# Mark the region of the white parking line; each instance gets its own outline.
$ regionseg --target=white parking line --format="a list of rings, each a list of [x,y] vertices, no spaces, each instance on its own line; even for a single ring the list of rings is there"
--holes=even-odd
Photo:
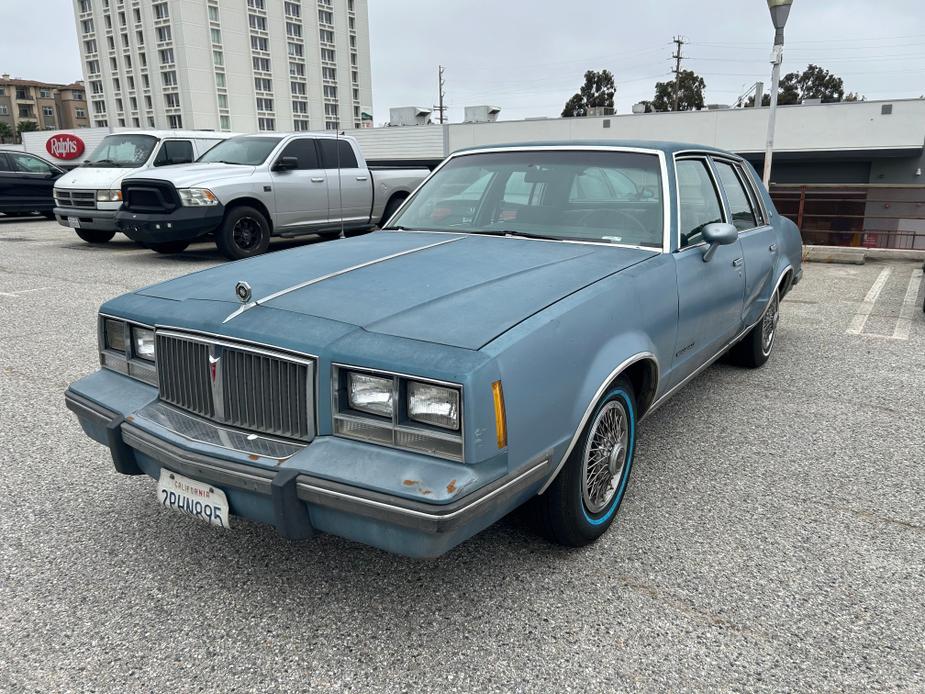
[[[883,269],[868,292],[851,322],[846,332],[848,334],[858,335],[862,334],[865,325],[884,286],[892,273],[892,267],[888,267]]]
[[[43,291],[52,288],[50,287],[41,287],[37,288],[34,288],[12,292],[0,292],[0,296],[11,297],[17,297],[22,294],[39,291]]]
[[[917,307],[917,301],[919,286],[923,276],[923,269],[914,269],[908,285],[907,290],[898,320],[892,336],[894,339],[905,340],[909,339],[914,312]]]

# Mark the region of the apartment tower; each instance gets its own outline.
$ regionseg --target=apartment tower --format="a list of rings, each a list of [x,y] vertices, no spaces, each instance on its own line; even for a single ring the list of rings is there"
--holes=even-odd
[[[240,132],[345,129],[371,124],[372,103],[367,0],[74,0],[91,125],[225,130]]]

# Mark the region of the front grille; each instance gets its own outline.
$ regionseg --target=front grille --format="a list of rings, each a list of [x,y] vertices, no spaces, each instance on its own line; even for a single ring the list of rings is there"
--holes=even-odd
[[[141,209],[156,210],[163,209],[162,198],[154,191],[149,189],[127,188],[126,187],[125,203],[126,209],[143,210]]]
[[[54,195],[57,203],[59,207],[96,209],[96,195],[95,191],[90,191],[59,189],[55,188]]]
[[[157,332],[156,350],[161,399],[177,407],[230,426],[271,435],[307,441],[314,437],[314,361],[223,341],[170,332]]]
[[[161,180],[139,178],[123,181],[122,185],[123,201],[123,210],[144,213],[171,213],[180,206],[180,201],[175,187],[170,182]]]

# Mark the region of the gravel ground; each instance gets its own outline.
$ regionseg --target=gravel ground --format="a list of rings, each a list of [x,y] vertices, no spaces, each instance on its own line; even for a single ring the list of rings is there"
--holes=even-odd
[[[883,265],[808,265],[803,283],[784,302],[776,352],[763,370],[713,366],[643,424],[630,492],[612,530],[594,546],[571,552],[545,543],[515,514],[435,562],[415,562],[329,536],[295,544],[279,539],[273,528],[238,521],[233,532],[219,532],[158,507],[151,479],[117,476],[105,450],[85,437],[62,401],[67,384],[97,367],[95,315],[99,303],[122,292],[221,262],[211,246],[201,243],[180,256],[162,257],[122,240],[94,249],[52,221],[0,219],[0,690],[13,692],[282,691],[925,691],[925,319],[920,309],[899,313],[915,264],[896,263],[861,336],[845,332]],[[870,336],[891,331],[903,316],[913,318],[908,340]]]

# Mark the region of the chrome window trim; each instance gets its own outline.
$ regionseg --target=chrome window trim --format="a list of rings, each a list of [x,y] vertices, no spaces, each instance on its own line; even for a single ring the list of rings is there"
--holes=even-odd
[[[465,464],[467,451],[465,429],[465,389],[462,384],[405,373],[348,364],[340,362],[331,362],[331,435],[350,440],[355,440],[408,452],[434,457]],[[399,421],[399,384],[402,379],[437,385],[457,390],[459,394],[459,427],[457,431],[414,423],[410,424]],[[345,370],[393,377],[393,411],[391,419],[374,415],[362,414],[358,415],[342,410],[339,395],[341,369]],[[336,421],[339,419],[346,421],[366,422],[386,428],[394,432],[419,433],[444,441],[460,444],[460,457],[430,453],[411,448],[357,437],[347,436],[336,432]]]
[[[583,415],[575,432],[572,437],[566,450],[550,476],[536,494],[543,494],[553,482],[567,461],[600,399],[606,389],[614,379],[627,368],[633,364],[646,359],[652,360],[655,364],[656,371],[655,380],[655,387],[657,391],[661,373],[661,367],[655,354],[647,351],[637,353],[621,362],[617,367],[610,372],[600,385]],[[637,416],[637,423],[642,419]]]
[[[670,253],[671,206],[668,182],[667,156],[664,150],[644,147],[596,145],[541,145],[504,146],[476,149],[459,150],[448,155],[421,183],[396,212],[393,218],[423,189],[424,185],[452,160],[459,157],[490,153],[502,153],[528,151],[593,151],[633,153],[653,155],[658,157],[661,181],[663,217],[662,245],[660,249],[629,244],[607,243],[603,241],[582,241],[566,239],[528,239],[524,237],[512,237],[522,240],[582,244],[592,244],[598,246],[624,247],[660,253]],[[473,236],[487,236],[476,232],[452,232],[440,230],[422,230],[418,233],[455,233]]]
[[[710,178],[721,209],[724,223],[728,223],[729,215],[724,194],[720,187],[715,171],[708,155],[700,152],[690,151],[680,156],[678,152],[673,155],[675,192],[675,203],[677,207],[677,229],[675,239],[677,245],[675,252],[684,252],[690,249],[707,246],[705,242],[701,241],[696,244],[681,247],[681,224],[680,188],[677,166],[678,161],[693,160],[698,160],[703,162]]]
[[[714,167],[717,163],[721,163],[729,165],[743,190],[753,213],[757,212],[763,214],[761,207],[756,205],[755,193],[744,179],[741,164],[738,160],[728,157],[712,156]],[[737,231],[741,235],[768,226],[763,220],[759,220],[756,215],[756,226]],[[727,194],[723,186],[722,192],[725,199]],[[729,220],[733,218],[730,213]]]

